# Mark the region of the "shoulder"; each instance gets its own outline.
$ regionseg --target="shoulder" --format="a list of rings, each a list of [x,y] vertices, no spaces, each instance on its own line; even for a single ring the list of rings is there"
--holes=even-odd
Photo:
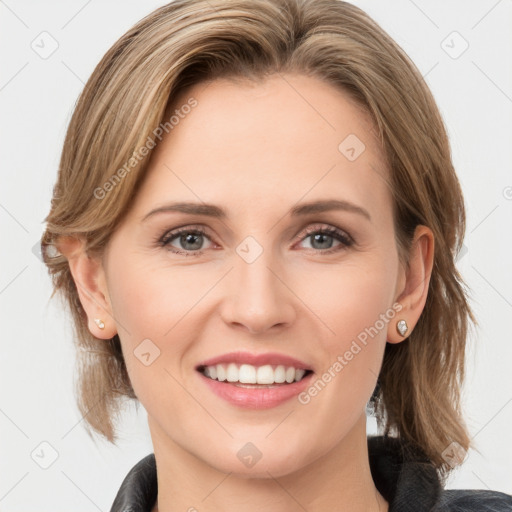
[[[151,453],[136,463],[125,477],[118,491],[111,508],[110,512],[148,512],[153,509],[157,496],[157,482],[156,463],[154,453]]]
[[[463,489],[444,489],[441,493],[436,512],[512,512],[512,495],[497,491],[485,490]]]

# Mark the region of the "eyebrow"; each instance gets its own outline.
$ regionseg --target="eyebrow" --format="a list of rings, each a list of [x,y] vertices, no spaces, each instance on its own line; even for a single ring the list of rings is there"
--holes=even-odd
[[[371,222],[371,217],[368,211],[361,207],[355,204],[345,200],[329,199],[331,200],[320,200],[301,204],[293,207],[288,213],[293,217],[301,216],[331,211],[345,211],[358,214],[364,217]],[[227,213],[220,207],[212,204],[188,202],[178,202],[165,205],[152,210],[142,218],[142,223],[153,215],[161,213],[182,213],[216,218],[222,220],[227,218]]]

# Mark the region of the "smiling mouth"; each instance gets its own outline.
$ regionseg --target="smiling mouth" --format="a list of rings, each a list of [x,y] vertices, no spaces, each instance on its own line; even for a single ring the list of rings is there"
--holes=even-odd
[[[255,366],[247,364],[242,364],[231,363],[227,364],[218,364],[210,366],[200,366],[196,369],[207,378],[228,384],[233,384],[239,387],[256,388],[267,387],[284,386],[300,381],[312,373],[314,371],[282,365],[269,365]]]

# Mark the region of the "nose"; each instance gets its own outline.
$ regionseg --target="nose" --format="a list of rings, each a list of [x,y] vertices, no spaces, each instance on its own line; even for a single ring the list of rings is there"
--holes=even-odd
[[[240,258],[235,259],[235,268],[230,272],[229,283],[229,298],[223,303],[222,318],[229,325],[243,329],[252,334],[261,334],[273,329],[289,327],[293,322],[296,312],[294,305],[295,297],[292,291],[293,285],[287,282],[290,278],[275,261],[270,258],[269,251],[264,251],[257,260],[249,263]]]

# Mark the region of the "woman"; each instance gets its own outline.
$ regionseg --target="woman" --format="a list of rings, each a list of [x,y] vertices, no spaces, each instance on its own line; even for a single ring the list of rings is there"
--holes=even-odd
[[[115,442],[114,418],[124,396],[138,400],[145,407],[154,450],[130,471],[115,498],[112,511],[317,510],[385,511],[512,510],[512,497],[496,491],[442,489],[447,476],[473,445],[459,407],[466,338],[473,317],[455,262],[465,231],[464,199],[451,160],[447,135],[431,93],[416,68],[391,38],[359,8],[336,0],[178,0],[153,12],[124,35],[106,54],[85,86],[69,125],[42,247],[56,290],[64,294],[73,316],[80,349],[79,406],[92,430]],[[373,405],[383,435],[366,436],[366,403]]]

